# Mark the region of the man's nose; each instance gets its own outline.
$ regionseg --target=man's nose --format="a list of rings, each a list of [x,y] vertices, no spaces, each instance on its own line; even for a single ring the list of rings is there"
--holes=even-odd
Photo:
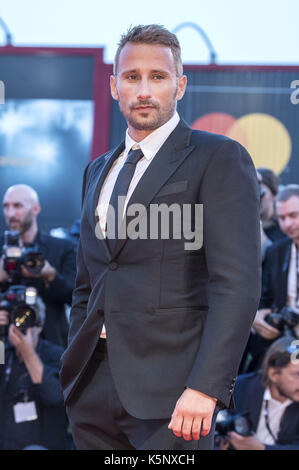
[[[10,218],[14,216],[15,214],[15,209],[11,206],[12,207],[7,207],[4,212],[5,216],[8,218]]]
[[[138,94],[137,98],[142,100],[150,98],[152,96],[151,93],[151,86],[148,79],[144,78],[145,79],[140,80],[138,90]]]

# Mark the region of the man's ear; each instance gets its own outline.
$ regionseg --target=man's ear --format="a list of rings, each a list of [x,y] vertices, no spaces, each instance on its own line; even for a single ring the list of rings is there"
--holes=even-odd
[[[111,94],[113,98],[113,99],[118,101],[118,96],[116,84],[116,76],[112,75],[110,77],[110,88]]]
[[[268,376],[269,380],[273,383],[277,383],[276,382],[277,377],[280,375],[280,369],[273,367],[269,367],[268,370]]]
[[[41,206],[39,204],[35,204],[33,208],[33,211],[36,217],[40,212],[41,210]]]
[[[184,95],[187,84],[187,79],[186,75],[182,75],[179,79],[178,84],[178,89],[176,98],[177,100],[178,101],[182,99]]]

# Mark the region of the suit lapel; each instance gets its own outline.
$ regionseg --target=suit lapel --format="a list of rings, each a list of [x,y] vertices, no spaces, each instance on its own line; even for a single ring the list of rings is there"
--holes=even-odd
[[[144,173],[138,183],[127,205],[129,205],[137,203],[147,208],[154,196],[167,181],[177,169],[194,148],[190,143],[190,139],[192,130],[181,120],[178,125],[165,142],[153,159],[149,166]],[[121,238],[117,241],[113,255],[116,256],[126,242],[127,238]],[[128,220],[125,220],[126,228],[125,234],[127,234]]]
[[[107,153],[104,157],[99,157],[104,159],[103,164],[96,169],[93,175],[91,184],[90,185],[90,193],[92,196],[92,205],[91,203],[92,211],[91,218],[92,226],[95,227],[96,232],[101,231],[97,213],[97,209],[100,192],[106,177],[113,163],[119,156],[123,150],[125,145],[123,141],[118,147],[114,149]],[[102,237],[97,236],[98,241],[106,253],[107,256],[110,260],[111,256],[107,243],[105,239],[101,236]]]
[[[283,256],[282,275],[282,281],[280,285],[281,289],[280,287],[279,293],[280,295],[279,302],[279,308],[283,307],[288,294],[288,274],[291,256],[292,240],[288,240],[286,244],[285,249],[283,252]]]

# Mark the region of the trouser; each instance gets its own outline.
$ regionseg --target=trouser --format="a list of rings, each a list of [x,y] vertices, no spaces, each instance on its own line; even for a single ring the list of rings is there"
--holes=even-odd
[[[76,448],[80,450],[201,450],[209,450],[213,448],[214,429],[216,412],[214,416],[211,432],[197,441],[185,441],[182,437],[178,438],[167,428],[171,418],[165,419],[146,420],[136,418],[128,414],[122,405],[115,387],[109,366],[105,340],[100,340],[89,363],[84,375],[66,407]],[[132,392],[135,387],[132,382]]]

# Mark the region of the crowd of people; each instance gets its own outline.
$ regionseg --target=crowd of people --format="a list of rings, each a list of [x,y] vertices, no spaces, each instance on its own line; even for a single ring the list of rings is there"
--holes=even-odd
[[[76,252],[79,233],[80,220],[76,220],[65,238],[56,238],[40,231],[37,220],[41,207],[37,193],[30,186],[16,185],[7,189],[3,198],[3,208],[7,231],[19,231],[19,243],[21,247],[38,253],[42,265],[35,269],[21,257],[21,262],[8,251],[10,246],[3,234],[0,238],[0,338],[5,344],[5,361],[0,366],[0,449],[75,449],[65,411],[59,376],[60,358],[67,345],[68,321],[66,310],[71,303],[76,273]],[[261,211],[262,269],[263,273],[260,305],[255,317],[247,346],[241,361],[234,393],[235,408],[225,426],[218,415],[216,426],[217,441],[214,449],[257,450],[284,449],[299,449],[299,356],[298,352],[299,324],[299,284],[298,280],[299,238],[299,184],[280,187],[278,177],[268,168],[259,168],[257,173],[261,191]],[[247,431],[242,433],[236,425],[238,415],[246,417]],[[27,289],[36,292],[35,302],[26,299]]]
[[[66,306],[71,304],[76,272],[76,253],[75,246],[72,240],[56,238],[40,231],[37,220],[41,208],[37,194],[31,187],[24,185],[16,185],[7,189],[3,198],[3,211],[9,234],[0,238],[0,285],[1,289],[0,318],[1,339],[5,344],[5,361],[0,367],[0,449],[22,449],[27,448],[62,449],[73,448],[64,406],[59,376],[61,356],[67,344],[68,324],[66,313]],[[18,244],[34,256],[26,258],[18,253],[12,252]],[[32,293],[33,288],[37,298],[32,300],[32,296],[26,297],[27,292]],[[19,231],[19,240],[10,239]]]

